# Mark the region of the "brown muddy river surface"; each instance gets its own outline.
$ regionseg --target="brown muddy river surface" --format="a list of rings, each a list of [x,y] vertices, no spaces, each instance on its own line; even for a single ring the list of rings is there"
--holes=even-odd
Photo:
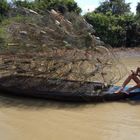
[[[135,102],[125,101],[108,103],[94,104],[72,104],[56,102],[44,100],[36,99],[24,99],[12,97],[5,97],[0,94],[0,139],[3,140],[140,140],[140,102]],[[123,57],[122,61],[128,66],[128,70],[133,69],[140,64],[140,56]],[[122,80],[117,84],[120,84],[124,81]],[[133,82],[130,83],[133,84]]]

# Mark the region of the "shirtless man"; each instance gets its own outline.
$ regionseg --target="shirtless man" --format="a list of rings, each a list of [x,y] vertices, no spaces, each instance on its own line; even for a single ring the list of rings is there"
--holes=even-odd
[[[116,94],[123,92],[127,94],[129,94],[129,92],[137,88],[140,88],[140,68],[139,66],[136,70],[136,71],[131,70],[132,73],[130,74],[124,82],[123,85],[114,93],[118,93]],[[125,87],[131,80],[132,79],[135,81],[136,85],[132,87],[131,87],[125,91],[123,91]]]

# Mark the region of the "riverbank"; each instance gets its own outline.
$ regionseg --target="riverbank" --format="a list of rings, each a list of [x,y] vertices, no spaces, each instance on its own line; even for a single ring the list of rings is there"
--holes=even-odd
[[[140,47],[128,48],[123,47],[121,48],[114,48],[113,47],[112,52],[118,56],[118,57],[122,58],[135,57],[133,56],[138,57],[140,56]]]

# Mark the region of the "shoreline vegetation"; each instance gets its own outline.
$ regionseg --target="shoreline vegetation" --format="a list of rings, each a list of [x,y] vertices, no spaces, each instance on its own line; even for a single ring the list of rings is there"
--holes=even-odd
[[[125,58],[130,57],[128,58],[133,57],[140,57],[140,46],[136,47],[130,48],[132,47],[126,48],[127,47],[113,48],[112,51],[113,53],[117,55],[117,56],[121,58]]]

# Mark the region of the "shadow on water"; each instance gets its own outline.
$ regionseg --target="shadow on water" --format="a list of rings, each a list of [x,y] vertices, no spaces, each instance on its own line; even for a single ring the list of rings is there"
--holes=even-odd
[[[134,106],[139,105],[140,105],[140,100],[130,100],[123,102],[125,103],[129,103],[131,105],[136,105]]]
[[[0,94],[0,108],[6,107],[4,108],[10,108],[15,107],[13,108],[28,109],[34,110],[47,109],[79,109],[83,109],[90,105],[92,105],[92,107],[95,107],[100,104],[112,103],[110,102],[99,102],[95,103],[83,102],[69,102],[59,101],[49,100],[41,98],[37,98],[27,97],[12,95],[1,93]],[[114,101],[118,103],[123,103],[133,105],[140,105],[140,100],[135,100],[137,101],[131,100],[123,100],[119,101]]]
[[[87,104],[91,104],[92,103],[81,102],[82,103],[78,102],[71,102],[57,101],[49,100],[41,98],[24,97],[20,96],[12,95],[7,94],[5,95],[2,93],[0,93],[0,108],[7,107],[5,108],[17,107],[15,108],[30,109],[34,109],[36,110],[49,108],[47,109],[68,109],[66,108],[73,109],[80,109],[78,108],[82,109],[85,108]],[[97,104],[93,103],[92,102],[93,107]]]

